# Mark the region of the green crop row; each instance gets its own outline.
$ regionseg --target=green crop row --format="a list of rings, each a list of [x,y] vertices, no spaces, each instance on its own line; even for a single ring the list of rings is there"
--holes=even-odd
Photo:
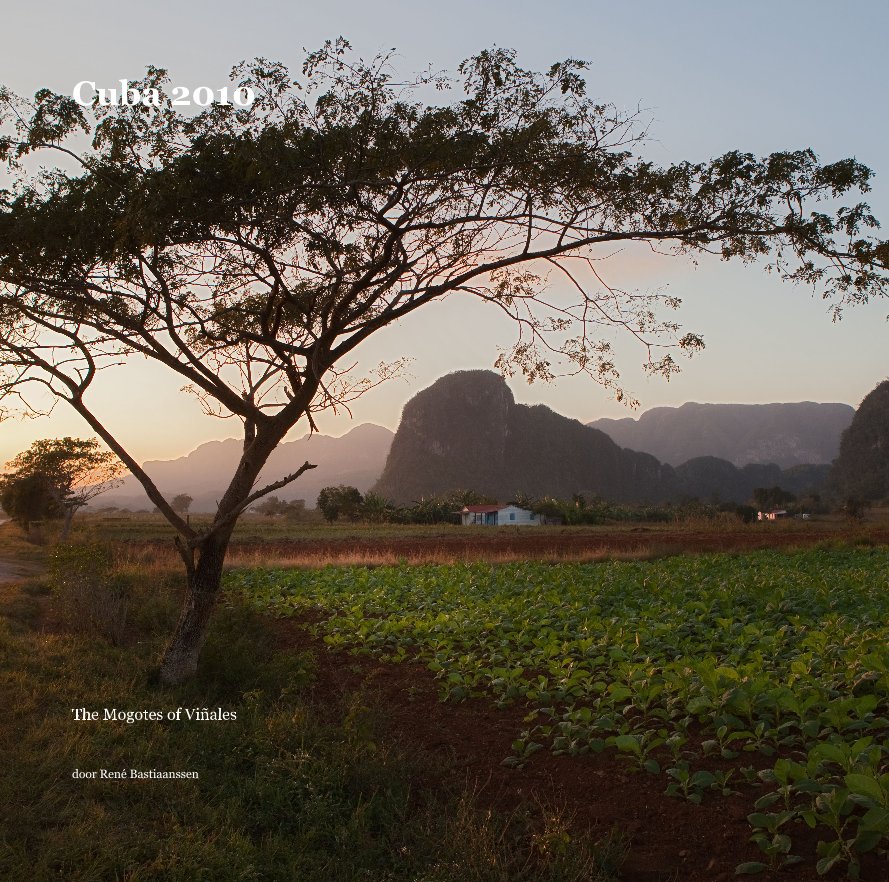
[[[538,748],[574,754],[615,750],[637,767],[668,778],[667,793],[698,802],[710,791],[731,792],[734,777],[769,788],[749,818],[764,859],[740,866],[741,873],[795,863],[789,830],[805,822],[819,830],[818,870],[825,873],[841,863],[854,878],[861,853],[887,854],[889,834],[889,553],[880,548],[850,551],[760,552],[744,556],[675,557],[654,562],[547,565],[538,563],[244,572],[232,576],[233,584],[259,606],[285,616],[309,610],[322,614],[315,628],[328,645],[394,660],[421,660],[436,674],[444,700],[485,695],[500,704],[521,702],[528,707],[527,728],[517,735],[508,764],[520,765]],[[780,812],[763,811],[780,801]]]

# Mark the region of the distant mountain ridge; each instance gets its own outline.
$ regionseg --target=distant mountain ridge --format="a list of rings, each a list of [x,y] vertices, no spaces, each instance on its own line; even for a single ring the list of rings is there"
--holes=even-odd
[[[690,497],[745,502],[755,487],[778,485],[799,495],[820,490],[826,479],[828,458],[855,411],[846,405],[804,403],[764,405],[687,404],[677,408],[654,408],[637,419],[600,420],[586,426],[542,406],[518,405],[504,379],[492,371],[462,371],[444,376],[406,403],[397,433],[367,422],[338,438],[317,434],[279,445],[259,479],[266,484],[294,470],[307,459],[319,466],[276,494],[286,500],[302,498],[313,508],[321,487],[340,484],[354,485],[363,493],[371,489],[402,504],[455,489],[472,489],[503,501],[518,493],[569,497],[575,493],[594,494],[617,502],[665,502]],[[163,494],[187,493],[193,497],[192,512],[213,511],[242,451],[239,439],[205,442],[185,457],[143,463]],[[128,476],[122,486],[98,498],[94,505],[139,509],[152,507],[136,479]],[[640,427],[654,437],[650,447],[672,453],[673,461],[663,461],[650,451],[639,450]],[[676,462],[679,450],[707,450]],[[772,463],[745,462],[757,451]],[[806,455],[818,458],[803,464],[795,461]],[[735,463],[717,452],[734,453]],[[630,436],[637,447],[619,440]]]
[[[711,456],[727,460],[739,467],[754,463],[774,463],[784,468],[805,464],[828,464],[838,456],[841,433],[851,424],[855,411],[850,405],[837,403],[798,402],[766,404],[711,404],[687,403],[677,407],[657,407],[643,413],[638,418],[600,419],[586,424],[606,433],[620,446],[651,454],[663,462],[676,466],[696,457]]]
[[[319,491],[327,485],[350,484],[364,492],[377,480],[383,468],[393,437],[392,430],[367,422],[356,427],[339,438],[317,434],[281,444],[272,454],[257,483],[257,488],[296,470],[306,459],[318,466],[275,494],[283,500],[305,499],[308,507],[314,507]],[[142,465],[163,494],[169,496],[184,492],[193,497],[192,512],[213,511],[236,467],[243,444],[237,438],[204,443],[187,455],[176,459],[147,461]],[[140,509],[152,506],[137,480],[131,475],[117,488],[96,499],[95,507],[111,506]]]
[[[797,494],[809,493],[823,485],[829,466],[819,465],[785,471],[775,464],[749,464],[740,469],[728,461],[712,456],[695,457],[675,468],[648,453],[622,448],[604,432],[558,414],[541,405],[531,407],[517,404],[504,379],[491,371],[467,371],[448,374],[407,402],[382,475],[372,490],[401,504],[457,489],[471,489],[504,502],[519,492],[535,497],[547,495],[569,499],[575,493],[595,495],[617,502],[666,502],[693,496],[739,502],[747,501],[755,487],[779,485]]]

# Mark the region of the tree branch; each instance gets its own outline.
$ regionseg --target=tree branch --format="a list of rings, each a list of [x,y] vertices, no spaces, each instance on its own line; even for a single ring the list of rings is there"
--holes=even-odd
[[[252,493],[242,502],[213,523],[209,529],[198,534],[189,541],[189,547],[199,547],[203,540],[216,533],[236,520],[252,503],[266,495],[291,483],[307,471],[318,467],[306,461],[297,471]]]

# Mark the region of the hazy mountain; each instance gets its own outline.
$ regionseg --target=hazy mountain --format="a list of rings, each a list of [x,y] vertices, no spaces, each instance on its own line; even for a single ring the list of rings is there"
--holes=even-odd
[[[471,489],[505,502],[518,491],[536,497],[548,495],[569,499],[572,494],[596,495],[617,502],[658,502],[693,497],[745,503],[755,487],[778,485],[799,495],[819,489],[826,476],[829,466],[808,466],[786,471],[775,465],[749,465],[739,469],[729,461],[712,456],[696,457],[675,468],[659,462],[653,455],[621,448],[605,433],[555,413],[547,407],[518,405],[503,378],[487,370],[450,373],[406,403],[382,476],[373,490],[402,504],[457,489]]]
[[[827,464],[805,464],[783,469],[774,464],[748,464],[740,468],[723,459],[705,456],[694,458],[674,468],[681,497],[696,498],[706,501],[712,499],[722,502],[746,503],[750,501],[756,488],[778,486],[799,498],[821,493],[827,481],[831,467]]]
[[[740,467],[752,463],[774,463],[784,468],[797,465],[829,463],[837,456],[841,434],[852,422],[855,410],[847,404],[801,402],[768,404],[710,404],[686,403],[679,407],[658,407],[643,413],[639,418],[599,419],[587,425],[605,432],[620,446],[648,453],[669,464],[678,465],[695,457],[710,456],[725,459]]]
[[[800,496],[821,489],[829,466],[805,465],[783,470],[777,465],[744,464],[741,469],[717,454],[729,444],[732,424],[737,437],[746,433],[748,454],[755,450],[811,451],[822,462],[829,445],[824,431],[820,448],[806,427],[839,423],[855,412],[845,405],[698,405],[653,409],[637,420],[601,420],[589,427],[542,406],[517,405],[504,379],[491,371],[466,371],[447,375],[406,403],[397,434],[374,424],[363,424],[338,438],[318,434],[282,444],[273,454],[260,479],[265,484],[298,468],[306,459],[319,466],[276,495],[284,499],[302,498],[313,508],[321,487],[335,484],[355,485],[363,494],[370,488],[400,503],[411,503],[419,498],[456,489],[472,489],[504,501],[517,493],[568,498],[576,492],[624,502],[659,502],[690,497],[746,502],[755,487],[778,485]],[[145,462],[144,466],[166,496],[187,493],[193,497],[192,511],[212,511],[240,456],[241,441],[230,439],[205,443],[185,457]],[[632,433],[650,425],[675,426],[682,414],[698,426],[697,446],[707,452],[679,462],[675,468],[649,453],[625,448],[594,425],[608,424],[610,434]],[[152,507],[137,481],[129,476],[122,486],[96,499],[95,508],[109,505],[137,509]],[[794,415],[801,418],[794,441],[786,443]],[[750,425],[760,425],[763,435],[757,443]],[[772,456],[772,460],[790,462],[792,458]]]
[[[674,494],[673,470],[646,454],[622,450],[605,434],[560,415],[543,406],[517,405],[506,383],[499,375],[488,371],[467,371],[448,374],[407,402],[386,465],[375,491],[402,504],[427,496],[465,487],[504,501],[519,491],[534,496],[569,496],[573,493],[597,494],[615,500],[635,501],[650,498],[668,498]]]
[[[295,470],[306,460],[319,466],[305,474],[292,484],[275,494],[282,499],[305,499],[308,507],[314,507],[320,489],[327,485],[349,484],[365,492],[381,474],[393,437],[391,430],[372,424],[361,424],[340,438],[317,434],[281,444],[272,454],[257,486],[273,481]],[[241,442],[235,439],[205,443],[186,456],[171,460],[148,461],[142,465],[165,495],[187,493],[193,497],[191,511],[213,511],[227,481],[233,473],[241,453]],[[94,507],[113,506],[139,509],[153,507],[135,478],[128,477],[122,486],[97,498]]]
[[[866,396],[860,405],[851,424],[842,435],[839,454],[830,475],[830,489],[835,495],[866,500],[880,500],[889,497],[889,380],[882,382]]]

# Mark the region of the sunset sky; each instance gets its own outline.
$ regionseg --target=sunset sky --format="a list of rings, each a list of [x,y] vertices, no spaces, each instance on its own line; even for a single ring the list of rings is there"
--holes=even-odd
[[[0,83],[28,96],[43,85],[68,94],[80,79],[112,87],[121,78],[137,79],[149,63],[168,68],[173,85],[221,87],[233,63],[262,55],[299,68],[303,47],[317,48],[325,39],[343,35],[365,56],[396,47],[398,68],[408,74],[426,66],[453,72],[463,58],[492,45],[516,48],[522,65],[540,69],[567,57],[590,60],[589,94],[628,109],[640,106],[651,123],[646,155],[658,163],[705,159],[734,148],[760,153],[811,146],[825,162],[852,155],[878,172],[873,191],[866,197],[878,218],[889,224],[889,120],[886,113],[888,3],[859,1],[844,8],[833,2],[716,4],[711,2],[481,2],[273,2],[158,3],[138,8],[110,2],[53,2],[16,4],[4,13]],[[833,325],[826,304],[807,290],[784,285],[758,268],[704,260],[696,267],[686,260],[629,250],[610,260],[605,272],[619,288],[665,289],[684,300],[680,321],[703,336],[708,347],[668,383],[641,375],[642,351],[621,349],[627,385],[646,408],[690,402],[831,401],[857,405],[868,391],[889,375],[887,301],[847,311],[842,322]],[[373,391],[353,406],[353,415],[321,417],[320,430],[338,435],[367,420],[395,428],[404,402],[449,370],[492,367],[498,348],[513,342],[512,329],[492,309],[456,296],[378,334],[359,354],[364,365],[405,355],[412,358],[409,376]],[[236,435],[238,426],[202,416],[198,404],[178,391],[182,381],[141,363],[106,376],[95,408],[139,460],[179,456],[208,440]],[[587,378],[530,386],[516,378],[510,383],[519,402],[544,403],[561,413],[584,420],[630,414]],[[0,422],[0,466],[36,438],[91,434],[61,403],[50,419]]]

